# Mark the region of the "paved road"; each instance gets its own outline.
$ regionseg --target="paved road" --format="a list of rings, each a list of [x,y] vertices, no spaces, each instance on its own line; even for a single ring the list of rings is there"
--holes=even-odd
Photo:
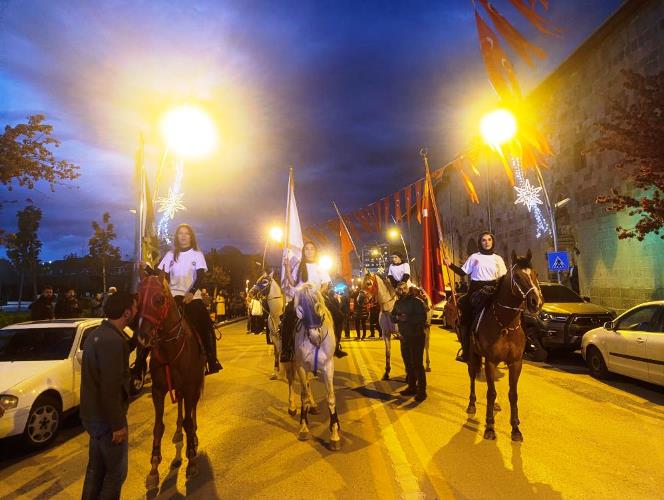
[[[298,418],[287,415],[287,385],[282,381],[269,381],[271,353],[262,336],[245,335],[242,323],[226,327],[219,349],[225,369],[219,376],[207,377],[203,403],[199,406],[200,474],[187,485],[183,467],[165,474],[175,451],[168,439],[164,439],[161,498],[285,498],[358,498],[661,498],[664,491],[664,390],[621,377],[605,384],[589,377],[576,355],[548,364],[528,364],[523,371],[520,388],[520,413],[525,443],[511,443],[508,410],[497,415],[497,442],[483,441],[483,417],[470,421],[465,414],[468,382],[465,367],[451,360],[458,346],[452,334],[440,328],[433,328],[431,347],[432,371],[429,375],[429,398],[420,405],[396,394],[405,385],[400,380],[381,382],[384,354],[382,341],[344,342],[350,356],[337,362],[335,383],[344,444],[341,452],[327,450],[327,411],[312,417],[312,440],[300,443],[296,438]],[[12,442],[0,441],[0,498],[79,498],[87,459],[87,438],[73,417],[53,448],[31,455],[16,451]],[[130,430],[129,473],[122,498],[145,498],[144,479],[149,469],[153,413],[148,390],[132,403],[129,413]],[[498,382],[499,400],[507,407],[507,380],[505,376]],[[177,409],[168,405],[166,438],[171,434]],[[484,414],[486,385],[480,382],[478,417]],[[402,379],[404,365],[395,356],[393,374]],[[316,381],[314,390],[323,409],[324,387]]]

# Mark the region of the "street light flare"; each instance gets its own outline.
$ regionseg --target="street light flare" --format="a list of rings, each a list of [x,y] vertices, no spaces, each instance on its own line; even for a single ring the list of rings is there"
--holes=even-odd
[[[321,255],[319,259],[319,263],[322,269],[328,272],[332,269],[333,265],[333,261],[331,257],[328,255]]]
[[[517,127],[517,123],[513,113],[506,109],[500,108],[488,113],[481,119],[480,126],[480,132],[484,141],[492,147],[496,149],[503,144],[510,141],[516,135]]]
[[[399,230],[395,228],[392,228],[388,230],[387,235],[389,239],[393,240],[397,240],[400,236],[400,232]]]
[[[272,227],[269,231],[269,235],[272,240],[277,242],[281,242],[283,237],[283,232],[281,228],[276,226]]]
[[[169,148],[179,155],[189,157],[198,157],[210,153],[216,145],[216,127],[208,114],[196,107],[188,105],[184,105],[173,109],[166,113],[161,122],[161,129]]]

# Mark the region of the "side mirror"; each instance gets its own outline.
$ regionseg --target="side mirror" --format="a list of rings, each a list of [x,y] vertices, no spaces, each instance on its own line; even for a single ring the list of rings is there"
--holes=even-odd
[[[603,327],[606,329],[610,330],[614,330],[614,326],[613,321],[608,321],[604,323]]]
[[[83,350],[77,350],[75,354],[75,358],[79,364],[80,365],[82,365]]]

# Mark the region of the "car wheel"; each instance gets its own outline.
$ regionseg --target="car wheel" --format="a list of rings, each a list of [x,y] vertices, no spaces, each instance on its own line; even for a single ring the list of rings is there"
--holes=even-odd
[[[144,388],[145,377],[143,373],[137,374],[132,373],[130,380],[130,392],[132,396],[136,395]]]
[[[528,331],[527,334],[526,342],[530,344],[532,348],[527,347],[523,357],[527,359],[536,362],[542,362],[546,361],[548,357],[548,353],[539,340],[536,334],[535,330],[531,331]]]
[[[608,377],[609,373],[602,355],[598,348],[594,346],[588,346],[586,356],[586,361],[592,376],[599,379],[603,379]]]
[[[34,403],[30,411],[24,432],[24,440],[27,446],[32,449],[36,449],[44,447],[51,443],[55,438],[60,428],[62,421],[62,415],[61,404],[55,397],[48,395],[42,395]]]

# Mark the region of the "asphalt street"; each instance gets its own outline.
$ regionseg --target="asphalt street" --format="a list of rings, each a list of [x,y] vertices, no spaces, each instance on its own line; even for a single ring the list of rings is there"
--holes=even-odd
[[[168,469],[176,451],[170,440],[178,410],[167,401],[160,491],[147,494],[161,498],[296,499],[341,498],[345,499],[438,498],[662,498],[664,487],[664,389],[619,376],[605,383],[590,377],[577,354],[558,358],[548,363],[526,363],[519,387],[520,417],[524,443],[511,442],[506,370],[497,385],[499,401],[504,408],[496,417],[497,441],[483,440],[486,384],[478,383],[478,416],[467,419],[468,376],[465,366],[453,360],[458,345],[453,334],[435,325],[432,330],[428,399],[421,404],[397,394],[404,386],[398,340],[393,342],[393,380],[383,382],[384,344],[379,340],[342,342],[350,356],[336,362],[335,384],[342,436],[342,451],[328,450],[328,415],[323,384],[314,382],[314,393],[322,411],[311,418],[312,440],[297,441],[298,419],[287,414],[287,384],[282,380],[270,381],[272,353],[263,336],[246,335],[243,322],[225,327],[218,348],[224,371],[208,378],[198,411],[199,475],[187,483],[183,467]],[[52,447],[32,454],[17,449],[15,440],[0,441],[0,498],[80,498],[87,459],[87,436],[73,415]],[[123,489],[123,499],[146,498],[144,482],[150,466],[153,412],[148,385],[129,407],[129,474]]]

